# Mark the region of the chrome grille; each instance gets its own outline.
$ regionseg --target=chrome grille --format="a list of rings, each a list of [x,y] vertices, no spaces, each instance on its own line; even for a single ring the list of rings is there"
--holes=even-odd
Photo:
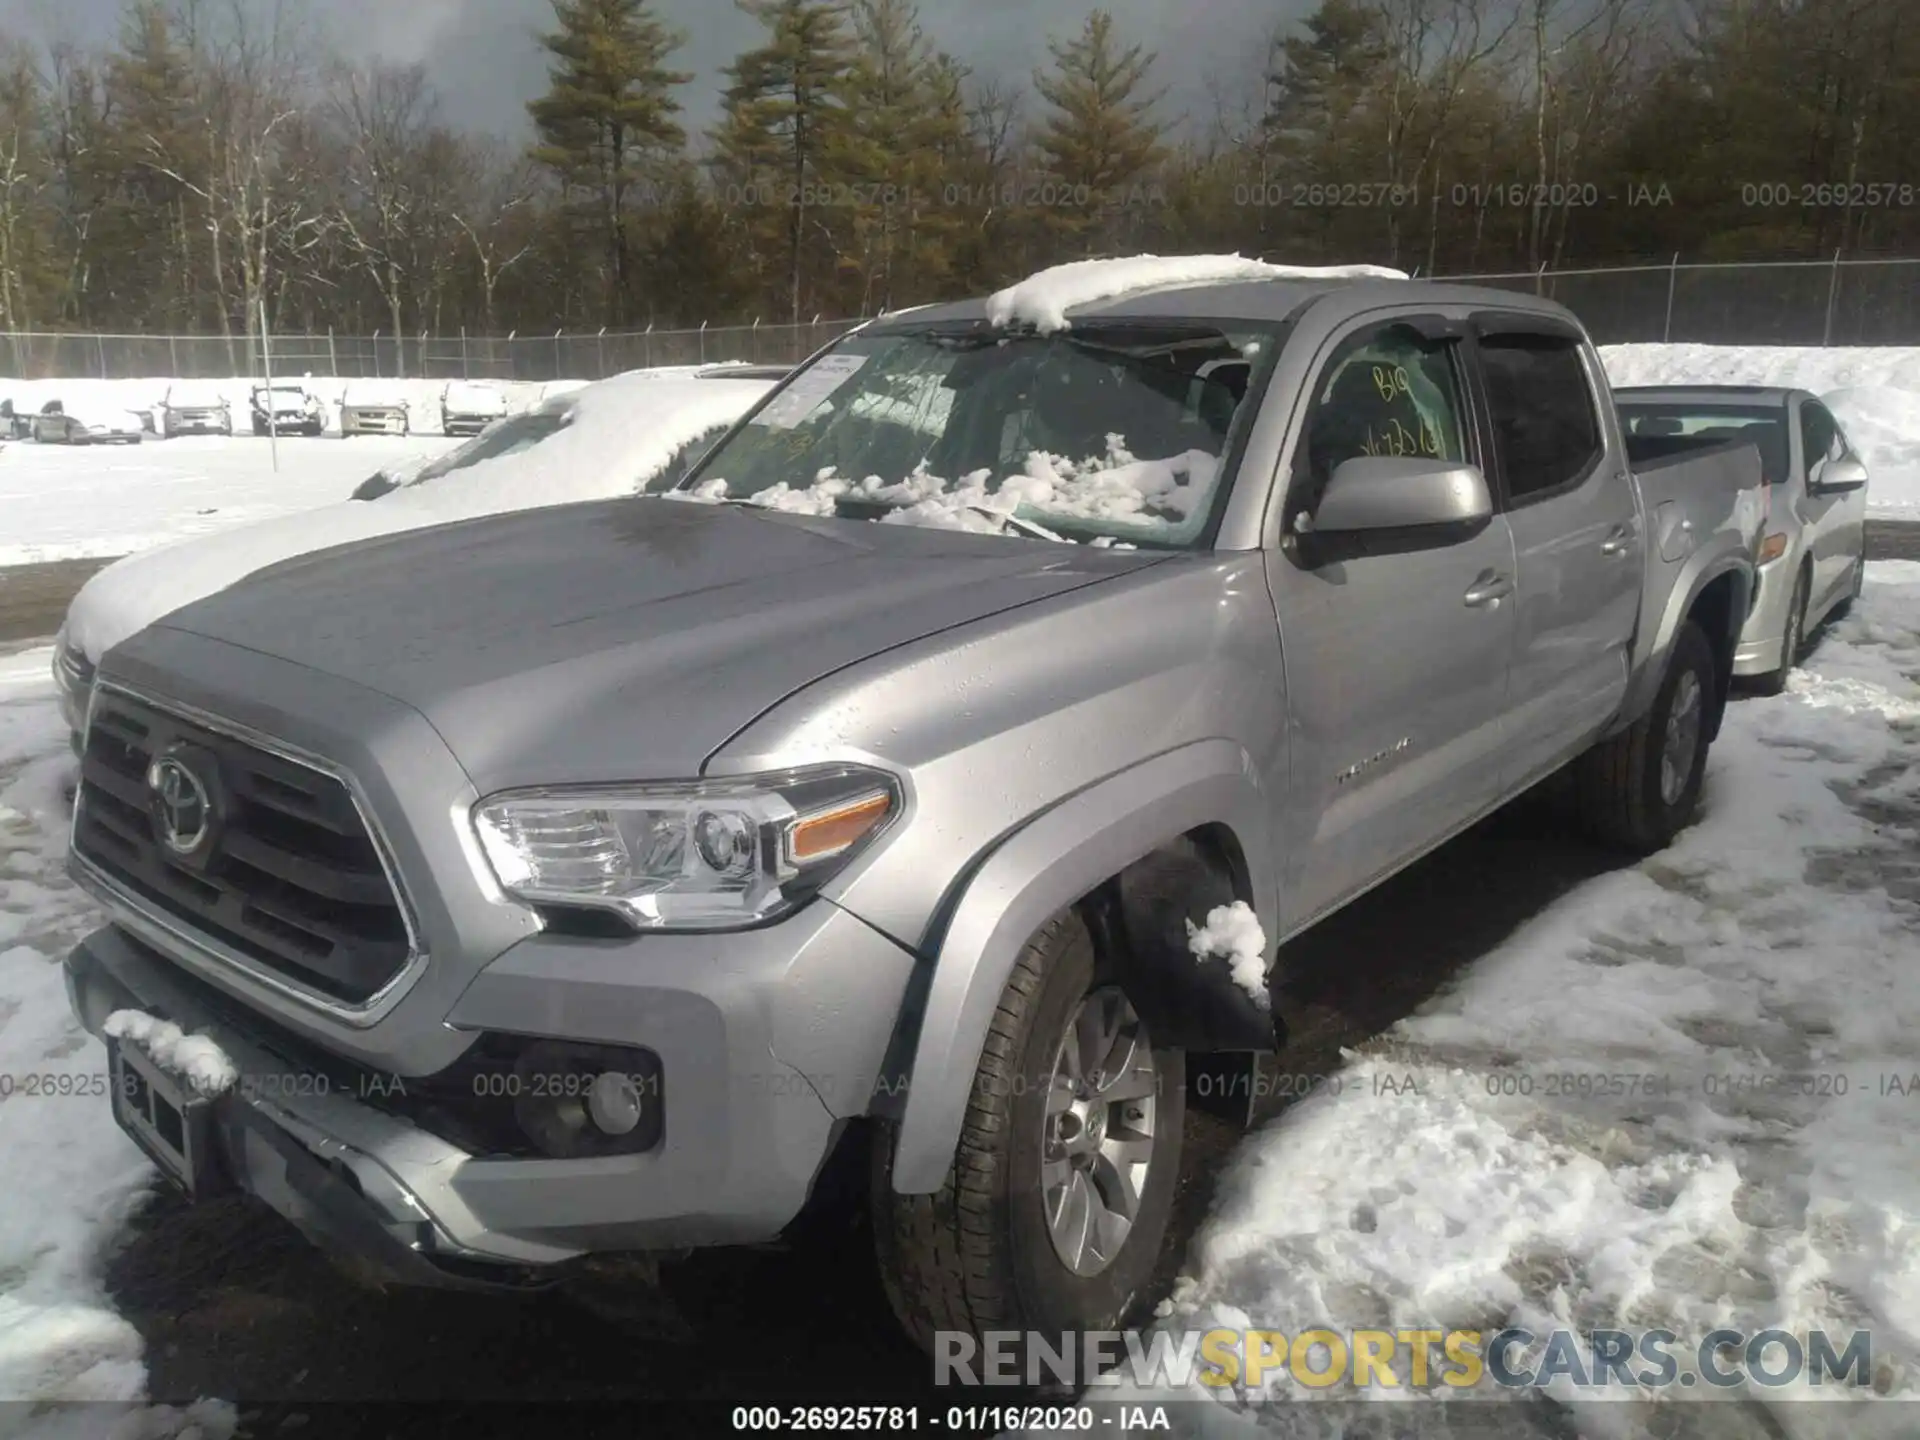
[[[339,777],[106,686],[95,694],[83,752],[74,826],[75,853],[138,898],[249,961],[323,998],[355,1006],[371,1000],[405,970],[413,951],[405,910],[351,792]],[[155,757],[183,744],[216,769],[224,813],[208,852],[187,863],[167,850],[154,824],[148,769]]]

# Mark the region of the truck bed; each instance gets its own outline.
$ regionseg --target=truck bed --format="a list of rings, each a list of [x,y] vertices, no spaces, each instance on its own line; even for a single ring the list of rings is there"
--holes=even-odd
[[[1734,552],[1750,560],[1756,554],[1766,516],[1766,492],[1760,451],[1752,442],[1663,437],[1629,438],[1626,447],[1646,529],[1641,621],[1634,643],[1634,670],[1645,677],[1663,673],[1663,658],[1677,628],[1680,602],[1691,592],[1694,576]],[[1623,719],[1632,720],[1652,694],[1643,686]]]

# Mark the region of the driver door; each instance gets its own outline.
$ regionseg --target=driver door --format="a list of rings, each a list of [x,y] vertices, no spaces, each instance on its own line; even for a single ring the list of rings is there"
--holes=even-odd
[[[1456,338],[1433,339],[1414,323],[1367,321],[1333,343],[1315,379],[1287,481],[1286,542],[1267,556],[1267,573],[1280,631],[1290,728],[1289,802],[1280,826],[1288,850],[1281,906],[1289,931],[1323,914],[1476,819],[1500,794],[1504,710],[1514,643],[1514,547],[1503,512],[1469,536],[1395,535],[1331,548],[1297,533],[1339,462],[1365,455],[1414,455],[1481,465],[1464,353]]]

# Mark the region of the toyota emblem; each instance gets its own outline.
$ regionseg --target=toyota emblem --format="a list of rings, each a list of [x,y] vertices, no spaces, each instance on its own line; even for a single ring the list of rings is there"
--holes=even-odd
[[[177,754],[165,754],[155,759],[148,768],[146,777],[158,837],[171,852],[182,856],[194,855],[208,839],[213,822],[212,800],[208,783]]]

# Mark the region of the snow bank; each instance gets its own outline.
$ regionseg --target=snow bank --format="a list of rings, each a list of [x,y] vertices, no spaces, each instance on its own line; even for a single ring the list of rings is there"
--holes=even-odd
[[[1874,562],[1856,612],[1825,635],[1783,698],[1738,700],[1712,753],[1703,819],[1662,854],[1581,885],[1541,912],[1420,1010],[1367,1045],[1332,1082],[1239,1148],[1166,1312],[1169,1327],[1446,1329],[1664,1327],[1683,1337],[1675,1358],[1690,1372],[1693,1344],[1713,1328],[1872,1331],[1876,1379],[1906,1405],[1828,1410],[1804,1384],[1717,1392],[1744,1403],[1683,1421],[1616,1387],[1611,1405],[1562,1391],[1569,1414],[1501,1427],[1496,1411],[1473,1405],[1476,1434],[1908,1436],[1920,1379],[1920,1151],[1911,1093],[1888,1093],[1886,1079],[1920,1073],[1920,934],[1913,928],[1920,859],[1920,563]],[[1348,1387],[1309,1394],[1277,1370],[1259,1390],[1190,1391],[1278,1433],[1335,1433],[1342,1414],[1260,1402],[1356,1398]],[[1406,1411],[1393,1433],[1460,1433]],[[1446,1399],[1442,1386],[1374,1398]],[[1709,1393],[1665,1392],[1661,1406]]]
[[[267,565],[331,546],[422,527],[516,510],[630,494],[658,474],[685,445],[734,420],[771,387],[765,381],[651,378],[635,373],[595,384],[573,395],[571,419],[561,430],[531,447],[393,491],[373,501],[348,501],[146,551],[105,568],[84,586],[68,611],[67,637],[96,661],[112,645],[170,611],[217,592]]]
[[[1869,467],[1868,513],[1892,519],[1920,520],[1920,347],[1790,347],[1633,344],[1602,347],[1600,354],[1614,385],[1750,384],[1799,388],[1818,395],[1828,404]]]
[[[1370,265],[1311,267],[1284,266],[1234,255],[1144,256],[1077,261],[1046,269],[992,295],[987,302],[988,319],[995,326],[1026,324],[1045,334],[1069,327],[1066,312],[1075,307],[1155,288],[1231,281],[1366,278],[1407,279],[1405,271]]]
[[[1233,981],[1263,1007],[1268,1007],[1271,999],[1267,979],[1266,936],[1252,909],[1242,900],[1229,905],[1213,907],[1203,926],[1195,926],[1190,919],[1187,924],[1190,950],[1201,963],[1214,958],[1228,959]]]
[[[98,1278],[103,1248],[136,1207],[151,1181],[152,1168],[107,1114],[105,1052],[70,1018],[60,961],[69,947],[99,922],[97,909],[64,875],[66,817],[60,783],[72,771],[48,670],[51,651],[37,647],[0,658],[0,1074],[10,1082],[0,1101],[0,1168],[6,1182],[0,1204],[0,1429],[11,1429],[6,1403],[42,1399],[129,1401],[142,1397],[145,1376],[139,1332],[113,1312]]]
[[[438,435],[372,436],[351,440],[282,437],[278,444],[279,471],[270,466],[268,442],[252,437],[189,437],[132,446],[76,447],[14,443],[0,451],[0,566],[79,558],[122,556],[171,542],[344,500],[376,469],[402,469],[448,452],[456,443]],[[242,432],[248,427],[244,410],[236,413]]]
[[[111,1012],[102,1027],[107,1036],[137,1044],[159,1067],[186,1080],[201,1095],[216,1096],[231,1088],[238,1078],[237,1068],[217,1043],[205,1036],[187,1034],[176,1024],[137,1010],[126,1009]]]

